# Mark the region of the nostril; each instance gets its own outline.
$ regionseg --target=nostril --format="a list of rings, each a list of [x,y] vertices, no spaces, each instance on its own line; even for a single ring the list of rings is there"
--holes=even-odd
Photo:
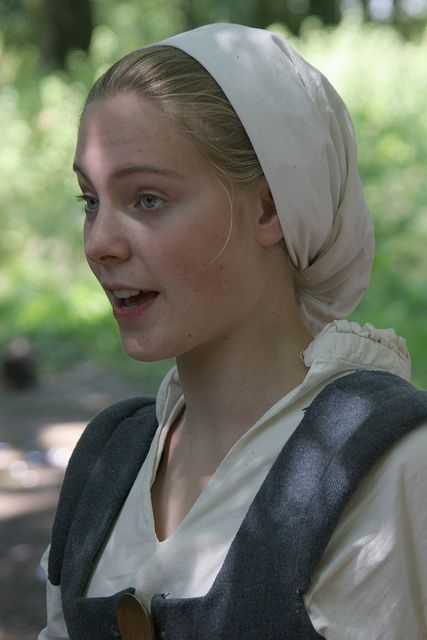
[[[109,233],[85,233],[85,254],[88,260],[101,263],[112,262],[119,262],[128,259],[130,252],[129,245],[126,238],[108,234]]]

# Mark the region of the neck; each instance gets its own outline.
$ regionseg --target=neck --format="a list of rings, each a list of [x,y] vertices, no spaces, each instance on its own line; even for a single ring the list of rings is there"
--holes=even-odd
[[[245,328],[240,327],[238,333],[228,332],[215,340],[215,344],[204,345],[196,351],[176,359],[186,404],[183,428],[195,438],[200,437],[225,453],[275,402],[301,383],[308,370],[299,356],[312,339],[300,320],[296,307],[291,314],[288,309],[287,322],[273,320],[279,315],[268,315],[268,322],[253,324],[249,322]]]

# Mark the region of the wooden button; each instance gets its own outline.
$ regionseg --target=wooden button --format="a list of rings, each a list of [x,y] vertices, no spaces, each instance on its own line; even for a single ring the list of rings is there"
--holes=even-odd
[[[138,597],[130,593],[126,593],[121,596],[118,602],[117,609],[117,616],[118,626],[123,640],[155,640],[154,629],[152,619],[148,610]]]

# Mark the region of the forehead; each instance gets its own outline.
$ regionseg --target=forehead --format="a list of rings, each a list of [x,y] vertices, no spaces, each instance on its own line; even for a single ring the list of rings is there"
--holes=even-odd
[[[189,174],[199,167],[202,160],[200,155],[188,139],[180,133],[175,123],[150,100],[130,93],[94,100],[86,109],[80,124],[76,149],[75,165],[92,173],[111,172],[119,166],[137,164],[149,164],[159,169],[172,170],[178,168],[185,174]]]

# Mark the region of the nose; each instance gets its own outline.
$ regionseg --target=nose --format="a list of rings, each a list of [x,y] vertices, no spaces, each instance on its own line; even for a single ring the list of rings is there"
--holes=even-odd
[[[126,230],[120,220],[118,215],[113,210],[105,208],[99,209],[94,217],[88,216],[85,221],[84,228],[84,237],[85,253],[88,261],[102,264],[115,263],[126,261],[130,255],[130,246]]]

